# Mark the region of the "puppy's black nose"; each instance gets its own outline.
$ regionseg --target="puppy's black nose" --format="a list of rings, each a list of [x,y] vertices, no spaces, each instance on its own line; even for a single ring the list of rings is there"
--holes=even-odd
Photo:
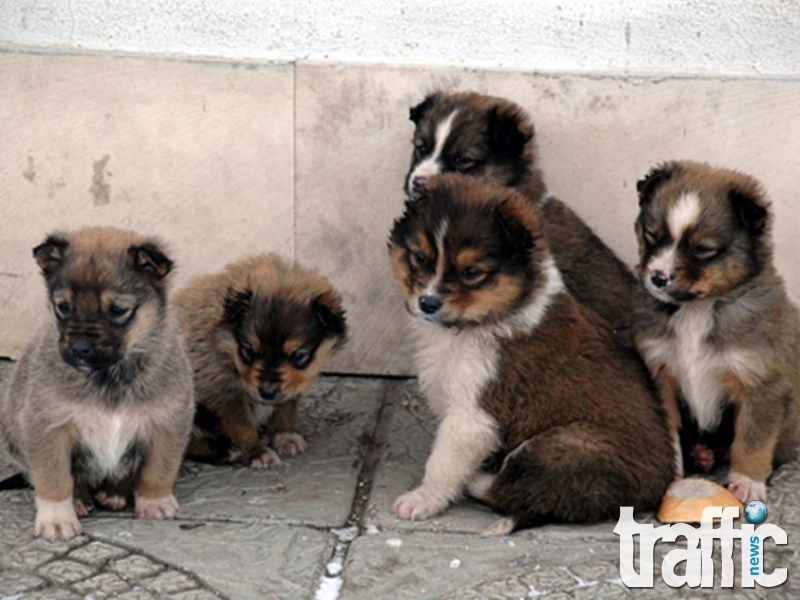
[[[70,353],[76,358],[83,359],[87,357],[93,349],[93,345],[90,341],[82,340],[71,342],[70,347]]]
[[[263,400],[273,400],[277,397],[278,393],[278,388],[274,387],[259,387],[259,394]]]
[[[661,270],[657,270],[652,273],[650,277],[651,283],[657,288],[662,288],[666,287],[670,280],[669,276],[666,272]]]
[[[412,180],[412,187],[416,192],[420,192],[426,189],[427,182],[427,178],[423,176],[415,176]]]
[[[440,309],[442,305],[442,301],[432,296],[421,296],[418,301],[418,305],[423,312],[427,314],[432,314],[436,312]]]

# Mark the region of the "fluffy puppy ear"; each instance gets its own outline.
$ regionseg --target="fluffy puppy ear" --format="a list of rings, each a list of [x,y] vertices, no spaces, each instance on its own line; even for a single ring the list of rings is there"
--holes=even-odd
[[[498,153],[516,157],[521,156],[524,152],[526,144],[534,137],[534,127],[525,113],[519,107],[503,107],[496,105],[490,109],[488,116],[488,129],[489,141],[493,149]]]
[[[415,106],[411,107],[409,111],[409,118],[416,126],[422,120],[432,107],[436,99],[436,93],[427,95],[424,100]]]
[[[150,241],[142,244],[131,246],[128,251],[132,259],[134,268],[139,271],[149,275],[158,280],[162,279],[173,270],[174,263],[170,260],[156,242]]]
[[[637,183],[636,187],[639,197],[639,201],[640,207],[650,201],[658,188],[670,179],[677,170],[679,166],[674,162],[666,162],[654,168],[641,179]]]
[[[222,322],[221,324],[233,330],[238,330],[249,312],[251,307],[253,294],[251,290],[237,291],[229,286],[224,302],[224,306]]]
[[[532,251],[540,234],[540,219],[535,209],[528,200],[517,194],[513,194],[501,201],[496,212],[496,219],[507,242],[519,252],[528,252]]]
[[[769,217],[769,203],[755,184],[751,189],[746,189],[741,186],[733,186],[728,192],[728,197],[741,224],[751,233],[757,235],[761,234],[766,230]]]
[[[64,238],[56,235],[49,235],[44,242],[33,248],[32,253],[39,267],[46,276],[52,274],[60,267],[63,262],[65,252],[69,244]]]
[[[331,289],[316,296],[312,302],[312,309],[320,322],[327,331],[333,336],[343,338],[346,336],[346,325],[345,312],[343,308],[341,298],[335,291]]]

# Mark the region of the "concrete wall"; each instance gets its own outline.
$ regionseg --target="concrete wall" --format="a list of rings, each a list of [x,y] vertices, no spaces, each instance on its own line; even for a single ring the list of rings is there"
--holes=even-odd
[[[352,328],[351,342],[332,367],[337,371],[402,374],[410,371],[402,302],[391,281],[385,246],[388,229],[404,202],[401,187],[410,152],[408,107],[434,88],[474,89],[511,98],[528,108],[536,121],[541,161],[550,190],[572,205],[628,263],[634,262],[635,181],[656,162],[670,158],[694,158],[748,171],[763,180],[776,210],[777,260],[795,297],[800,297],[800,275],[793,267],[800,248],[796,233],[800,220],[795,194],[796,157],[800,155],[800,58],[785,29],[799,25],[788,1],[759,6],[731,1],[724,12],[717,3],[671,2],[667,19],[661,3],[606,2],[602,13],[590,3],[536,3],[537,11],[504,8],[489,14],[475,1],[440,8],[373,2],[370,14],[357,14],[360,4],[227,2],[224,15],[192,3],[146,2],[148,12],[127,1],[67,2],[0,3],[0,83],[0,300],[0,355],[18,356],[37,321],[50,317],[30,250],[51,229],[105,223],[156,233],[168,241],[179,268],[176,285],[253,251],[277,251],[315,266],[343,289]],[[383,62],[452,62],[450,67],[383,65],[300,60],[279,64],[250,59],[319,57],[325,47],[333,58]],[[213,61],[162,56],[120,56],[118,50],[215,56]],[[688,42],[697,14],[705,18],[696,48]],[[517,67],[517,71],[458,66],[482,62]],[[532,72],[543,67],[586,74]],[[731,35],[732,20],[748,25]],[[782,77],[748,77],[756,71]],[[480,30],[465,18],[483,19]],[[79,53],[86,48],[116,52]],[[490,40],[483,31],[502,31]]]
[[[741,76],[797,76],[800,72],[797,32],[800,28],[800,11],[796,0],[511,0],[490,3],[485,0],[347,0],[180,0],[10,0],[0,3],[0,41],[23,45],[159,54],[266,60],[329,60],[347,62],[485,66],[524,70],[732,75]]]

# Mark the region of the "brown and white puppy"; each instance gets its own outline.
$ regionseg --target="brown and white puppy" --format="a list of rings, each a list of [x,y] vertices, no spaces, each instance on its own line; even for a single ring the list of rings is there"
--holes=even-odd
[[[406,177],[405,188],[408,195],[415,199],[424,189],[428,178],[440,173],[456,172],[499,185],[513,187],[541,207],[548,234],[550,249],[567,287],[578,301],[596,312],[610,323],[621,339],[628,341],[633,294],[639,285],[633,273],[575,212],[559,200],[548,195],[541,172],[536,163],[536,146],[533,122],[521,107],[505,99],[468,92],[445,93],[440,91],[430,95],[410,110],[410,118],[415,124],[411,164]]]
[[[140,518],[173,518],[179,507],[172,490],[189,436],[194,409],[191,367],[183,348],[180,333],[167,308],[167,278],[173,265],[156,240],[114,228],[93,228],[51,235],[32,252],[44,275],[53,317],[27,347],[15,370],[0,411],[0,426],[11,454],[27,472],[34,487],[36,506],[35,534],[50,539],[67,539],[81,532],[78,517],[87,515],[95,500],[108,508],[124,508],[127,494],[135,492],[135,515]]]
[[[196,278],[176,295],[175,304],[180,316],[195,374],[197,413],[187,457],[215,462],[244,460],[254,469],[281,464],[277,453],[293,455],[306,449],[306,441],[295,430],[300,398],[334,352],[345,341],[346,327],[340,296],[324,277],[272,254],[262,254],[228,265],[222,272]],[[270,438],[275,450],[269,447]]]
[[[791,458],[796,450],[800,412],[800,329],[796,307],[792,305],[772,261],[771,216],[768,202],[758,182],[745,174],[688,161],[668,162],[651,171],[638,185],[641,212],[636,222],[642,281],[650,296],[644,295],[635,322],[637,344],[658,385],[669,416],[678,469],[682,466],[679,437],[681,407],[687,409],[693,423],[702,432],[716,432],[725,412],[733,412],[733,438],[730,448],[729,488],[743,502],[766,499],[765,482],[773,467]]]
[[[419,200],[407,202],[405,214],[393,224],[389,245],[394,276],[404,295],[416,338],[416,362],[421,388],[440,422],[421,486],[397,498],[393,511],[403,519],[426,518],[441,511],[468,487],[470,493],[509,516],[490,531],[500,533],[550,520],[584,522],[619,516],[619,506],[655,507],[673,476],[669,438],[663,413],[644,366],[632,350],[622,347],[604,320],[572,299],[550,254],[539,208],[517,192],[458,175],[432,176]]]

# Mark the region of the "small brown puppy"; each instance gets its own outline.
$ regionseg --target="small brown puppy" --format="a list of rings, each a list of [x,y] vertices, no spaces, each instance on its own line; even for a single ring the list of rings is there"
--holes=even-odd
[[[471,92],[435,92],[410,110],[410,118],[415,124],[412,159],[406,178],[405,188],[408,195],[416,199],[424,189],[428,178],[440,173],[454,172],[480,179],[489,183],[515,188],[540,207],[547,230],[550,250],[567,287],[576,299],[608,321],[623,341],[630,342],[631,298],[639,285],[633,273],[572,209],[559,200],[547,194],[542,174],[536,163],[536,144],[532,120],[521,107],[508,100]]]
[[[95,228],[51,235],[32,252],[43,272],[54,317],[31,342],[15,370],[0,411],[0,426],[11,454],[29,474],[34,489],[37,510],[34,534],[51,539],[67,539],[81,532],[78,517],[87,515],[93,500],[116,510],[125,506],[127,494],[135,490],[135,515],[140,518],[173,518],[179,505],[171,492],[189,436],[194,408],[191,367],[183,348],[179,329],[167,310],[166,277],[173,267],[157,241],[126,231],[109,228]]]
[[[306,449],[305,439],[295,431],[300,397],[334,352],[344,342],[346,334],[345,318],[339,295],[324,277],[270,253],[246,258],[225,268],[223,272],[196,278],[177,294],[175,301],[182,323],[195,373],[197,410],[192,438],[187,456],[213,462],[245,460],[253,469],[280,464],[278,454],[269,446],[270,438],[277,453],[293,455]]]
[[[407,202],[405,214],[394,223],[389,245],[394,275],[413,317],[417,367],[421,387],[440,422],[421,486],[397,499],[393,511],[403,519],[425,518],[440,512],[467,487],[472,494],[508,516],[489,532],[500,533],[550,520],[583,522],[618,517],[622,505],[643,509],[656,506],[672,477],[670,443],[664,415],[644,366],[632,351],[622,346],[602,319],[572,298],[549,251],[540,210],[518,192],[451,174],[431,177],[420,199]]]
[[[732,407],[734,432],[730,450],[729,488],[743,502],[766,499],[765,482],[773,466],[793,458],[800,434],[800,327],[796,308],[789,302],[783,282],[772,263],[771,218],[768,202],[758,182],[745,174],[684,160],[660,165],[638,183],[640,213],[636,223],[642,281],[650,296],[643,295],[635,325],[637,343],[660,389],[670,420],[678,469],[683,467],[679,439],[682,404],[701,433],[717,431],[725,413]]]

